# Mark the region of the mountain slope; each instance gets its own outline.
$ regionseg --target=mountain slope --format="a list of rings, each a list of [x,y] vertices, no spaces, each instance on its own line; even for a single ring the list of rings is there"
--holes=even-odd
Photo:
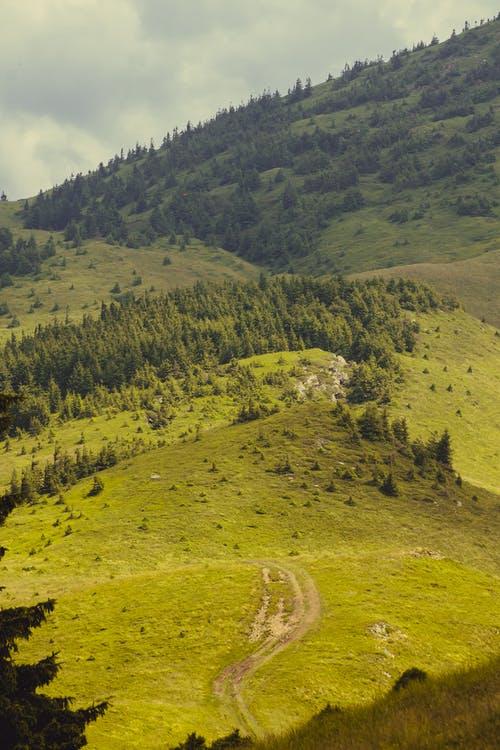
[[[476,317],[500,329],[500,249],[490,251],[466,260],[443,263],[420,263],[389,268],[378,269],[353,275],[354,278],[366,279],[375,276],[387,279],[411,278],[418,282],[429,283],[443,295],[457,295],[465,310]]]
[[[339,77],[313,87],[297,82],[287,96],[266,93],[241,106],[220,111],[211,121],[168,134],[159,149],[138,146],[125,155],[118,155],[87,176],[79,175],[24,203],[0,205],[0,221],[14,236],[0,236],[0,277],[8,305],[14,306],[12,320],[25,320],[32,301],[21,302],[32,287],[43,304],[36,309],[44,317],[57,306],[80,316],[82,306],[94,304],[93,282],[101,298],[109,297],[114,284],[134,295],[140,282],[165,287],[193,281],[200,274],[250,276],[251,267],[228,268],[227,257],[216,246],[274,271],[291,270],[316,274],[336,272],[348,273],[419,263],[447,263],[476,258],[498,250],[499,150],[498,108],[500,104],[500,23],[499,19],[452,36],[447,42],[397,51],[388,62],[356,62]],[[33,255],[42,251],[18,246],[19,236],[28,242],[30,231],[45,245],[51,231],[56,236],[50,259],[34,262]],[[480,285],[485,274],[479,264],[455,267],[447,287],[459,292],[472,272]],[[5,274],[13,274],[24,293],[16,293]],[[61,299],[44,301],[48,285]],[[182,251],[195,243],[188,262]],[[72,286],[81,292],[78,297],[64,292]]]
[[[137,457],[102,473],[103,491],[92,496],[90,478],[57,496],[17,508],[8,519],[2,541],[10,550],[2,577],[11,601],[31,601],[41,589],[59,601],[53,621],[22,649],[21,658],[33,661],[52,638],[64,665],[53,690],[77,695],[82,702],[110,697],[113,709],[89,732],[90,747],[160,747],[196,729],[214,737],[234,727],[234,715],[214,693],[214,683],[225,668],[254,652],[267,635],[250,639],[265,594],[263,568],[271,570],[270,614],[287,622],[295,593],[279,570],[311,575],[321,597],[321,618],[314,628],[264,665],[242,687],[248,709],[265,730],[281,730],[321,709],[327,701],[344,705],[369,700],[385,692],[400,672],[416,663],[436,675],[495,651],[498,592],[496,496],[456,483],[453,473],[432,461],[419,469],[408,450],[382,438],[354,441],[346,411],[323,401],[307,401],[260,420],[209,430],[196,438]],[[381,492],[381,482],[391,470],[397,483],[397,495]]]

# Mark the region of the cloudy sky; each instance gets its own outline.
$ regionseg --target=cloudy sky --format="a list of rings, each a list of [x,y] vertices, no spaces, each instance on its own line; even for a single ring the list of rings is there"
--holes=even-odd
[[[445,40],[455,27],[458,33],[466,19],[472,22],[493,17],[498,11],[497,0],[322,0],[96,0],[1,0],[0,89],[0,188],[12,199],[29,196],[60,182],[73,173],[85,172],[137,143],[159,145],[164,135],[175,127],[209,118],[220,108],[238,104],[268,89],[285,93],[298,77],[310,76],[314,84],[325,80],[329,72],[337,76],[346,61],[390,55],[393,49],[405,47],[422,40],[428,42],[434,34]]]

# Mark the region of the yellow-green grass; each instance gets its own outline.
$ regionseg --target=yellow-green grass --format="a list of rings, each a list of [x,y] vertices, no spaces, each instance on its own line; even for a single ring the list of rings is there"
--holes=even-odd
[[[403,265],[392,268],[384,268],[352,275],[356,278],[365,279],[377,276],[385,279],[396,278],[411,278],[419,282],[431,283],[440,293],[457,295],[467,312],[500,328],[500,249],[493,249],[472,258],[448,263],[419,263],[411,265]]]
[[[202,433],[200,439],[155,450],[103,472],[104,491],[89,498],[90,478],[65,493],[63,503],[56,496],[14,510],[2,531],[2,543],[10,549],[1,566],[5,605],[55,596],[58,602],[55,615],[20,652],[29,661],[58,649],[64,667],[50,691],[77,695],[78,705],[111,697],[113,708],[89,730],[90,748],[167,748],[195,729],[211,737],[225,733],[236,723],[228,705],[213,698],[212,682],[225,665],[245,657],[254,647],[247,638],[261,595],[260,559],[310,572],[322,599],[322,616],[316,628],[261,669],[244,685],[246,701],[265,730],[277,730],[308,716],[330,700],[346,705],[381,694],[399,671],[415,663],[435,674],[495,651],[499,597],[496,498],[481,490],[457,486],[451,478],[438,485],[417,475],[406,482],[410,465],[403,456],[392,456],[391,446],[372,443],[351,446],[332,416],[332,404],[307,402],[256,422],[227,426]],[[387,498],[371,483],[372,469],[391,465],[401,489],[399,497]],[[287,460],[293,471],[277,473]],[[375,625],[388,623],[381,637]]]
[[[257,377],[262,378],[272,372],[284,372],[289,374],[292,368],[298,374],[303,367],[306,375],[317,374],[329,367],[332,361],[332,354],[316,347],[311,349],[296,351],[291,351],[273,352],[241,359],[239,361],[242,366],[250,366],[254,371]]]
[[[258,583],[258,572],[251,566],[235,563],[222,565],[208,562],[183,566],[165,563],[161,569],[120,576],[104,575],[95,562],[96,572],[85,579],[69,581],[63,574],[49,586],[58,603],[54,616],[21,653],[21,658],[30,659],[34,654],[56,648],[61,666],[61,676],[53,691],[78,696],[78,705],[84,705],[101,698],[109,699],[111,706],[103,720],[90,727],[87,735],[91,747],[108,749],[165,747],[172,737],[181,736],[190,727],[202,726],[212,735],[231,727],[212,695],[212,683],[224,666],[250,648],[247,637],[247,624],[251,615],[252,593]]]
[[[61,241],[54,257],[44,261],[40,275],[14,277],[14,286],[0,289],[0,300],[8,304],[11,315],[0,316],[0,342],[7,340],[12,333],[31,332],[39,324],[44,325],[54,320],[79,322],[85,314],[98,315],[102,301],[109,303],[114,297],[112,290],[117,283],[122,293],[131,292],[137,296],[147,291],[157,293],[179,287],[192,285],[198,281],[248,280],[257,278],[258,272],[255,267],[232,254],[219,248],[210,248],[199,242],[193,242],[183,251],[164,240],[159,240],[152,247],[137,249],[111,245],[104,242],[85,242],[81,249],[68,248]],[[10,327],[13,317],[18,319],[20,326],[15,328]],[[162,265],[166,256],[171,260],[170,264]]]
[[[341,711],[335,709],[324,711],[303,727],[279,737],[257,744],[256,750],[363,750],[378,748],[405,748],[409,750],[432,750],[455,747],[471,750],[490,750],[498,745],[500,685],[500,661],[498,657],[476,667],[457,671],[438,678],[427,678],[423,682],[413,681],[403,690],[391,692],[373,704]]]
[[[421,331],[418,346],[412,354],[400,355],[405,380],[392,400],[390,413],[407,419],[411,433],[414,437],[427,435],[433,431],[449,430],[452,440],[454,466],[459,473],[473,483],[500,492],[500,338],[494,328],[482,323],[460,311],[451,313],[439,312],[418,316]]]
[[[41,468],[52,459],[56,448],[73,456],[77,449],[81,452],[84,448],[96,454],[103,446],[118,439],[130,441],[142,439],[146,447],[155,447],[160,436],[149,426],[146,416],[142,410],[135,412],[125,411],[119,412],[112,408],[107,408],[99,415],[90,418],[76,419],[61,423],[54,415],[48,427],[35,436],[31,436],[23,432],[15,437],[11,437],[1,443],[0,486],[6,487],[9,483],[13,472],[20,478],[23,470],[35,460]]]
[[[199,432],[230,424],[236,419],[241,406],[239,399],[231,395],[223,395],[229,378],[228,368],[220,368],[218,373],[211,373],[212,378],[221,384],[221,394],[217,396],[205,396],[201,394],[185,400],[177,406],[175,416],[165,428],[153,430],[144,409],[120,411],[116,406],[108,406],[95,416],[61,422],[57,415],[53,415],[48,426],[35,436],[24,432],[0,442],[0,486],[8,488],[14,470],[19,480],[25,467],[29,467],[35,460],[41,468],[53,458],[55,448],[72,456],[78,451],[85,449],[96,454],[105,445],[118,440],[118,448],[122,443],[135,444],[141,441],[140,452],[156,447],[159,441],[170,444],[192,438]],[[260,355],[241,360],[241,366],[249,366],[260,384],[266,375],[275,372],[287,374],[292,390],[297,384],[304,383],[303,390],[311,397],[311,388],[307,386],[307,380],[313,376],[318,397],[324,397],[325,393],[319,386],[328,387],[327,369],[332,360],[332,355],[320,349],[313,349],[305,351],[285,352]],[[280,389],[271,385],[261,385],[261,392],[268,408],[284,406],[280,397]]]
[[[305,642],[289,649],[259,671],[249,687],[250,708],[262,723],[280,732],[307,719],[326,705],[360,704],[380,698],[388,690],[403,671],[416,665],[432,674],[441,674],[454,669],[457,664],[468,664],[483,660],[485,649],[495,653],[498,585],[491,576],[439,556],[437,550],[401,549],[386,537],[380,540],[379,549],[368,553],[329,555],[309,562],[308,568],[316,581],[322,597],[323,613],[320,625]]]

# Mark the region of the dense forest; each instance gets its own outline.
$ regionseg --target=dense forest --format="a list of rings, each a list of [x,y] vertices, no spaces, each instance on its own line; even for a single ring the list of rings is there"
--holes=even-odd
[[[50,413],[59,412],[67,418],[91,413],[113,393],[135,389],[156,388],[161,381],[166,403],[172,397],[173,379],[188,381],[196,368],[206,368],[263,352],[318,347],[338,353],[357,364],[351,379],[350,397],[353,402],[383,397],[396,370],[394,351],[412,351],[419,324],[405,315],[405,309],[414,313],[439,306],[439,300],[431,290],[411,282],[348,282],[341,278],[318,281],[306,278],[263,278],[259,284],[198,285],[155,298],[147,295],[137,300],[103,305],[98,320],[87,316],[81,324],[57,323],[38,328],[34,335],[18,338],[13,334],[4,349],[0,366],[0,390],[25,393],[25,398],[14,408],[14,425],[34,431],[48,423]]]
[[[495,102],[500,92],[500,46],[497,20],[476,28],[468,28],[439,45],[435,37],[430,44],[394,52],[389,61],[358,61],[345,68],[341,76],[314,87],[298,80],[286,96],[267,92],[238,107],[221,110],[211,120],[167,134],[160,148],[137,146],[85,176],[80,174],[26,202],[22,213],[25,228],[65,231],[65,239],[77,246],[85,239],[98,237],[135,247],[147,245],[159,237],[172,237],[186,243],[193,234],[209,245],[217,244],[248,259],[281,270],[316,249],[321,233],[333,218],[356,211],[375,200],[370,192],[374,182],[388,194],[438,186],[456,216],[495,216],[498,207],[490,188],[498,182],[493,166],[500,141]],[[433,207],[428,198],[415,207],[393,210],[387,220],[401,224],[421,219]],[[478,175],[485,186],[477,189]]]

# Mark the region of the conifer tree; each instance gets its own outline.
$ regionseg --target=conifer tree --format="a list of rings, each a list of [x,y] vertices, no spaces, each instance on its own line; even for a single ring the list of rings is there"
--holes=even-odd
[[[436,445],[435,453],[435,457],[438,462],[446,466],[451,467],[452,463],[452,456],[451,443],[450,436],[446,428],[441,437],[438,441]]]
[[[39,693],[38,689],[50,683],[56,675],[59,667],[55,652],[34,664],[16,664],[14,658],[20,640],[28,640],[34,630],[41,625],[54,608],[54,599],[48,599],[31,606],[0,607],[0,747],[4,750],[73,750],[83,747],[86,743],[84,731],[87,723],[96,719],[103,714],[107,706],[105,702],[97,704],[85,709],[70,710],[70,698],[55,698]],[[0,394],[0,435],[9,424],[8,408],[16,400],[15,396]],[[3,497],[0,502],[0,525],[20,498],[10,494]],[[0,546],[0,560],[6,552],[5,548]]]
[[[398,488],[392,472],[391,470],[384,479],[379,489],[385,494],[389,496],[398,496]]]

